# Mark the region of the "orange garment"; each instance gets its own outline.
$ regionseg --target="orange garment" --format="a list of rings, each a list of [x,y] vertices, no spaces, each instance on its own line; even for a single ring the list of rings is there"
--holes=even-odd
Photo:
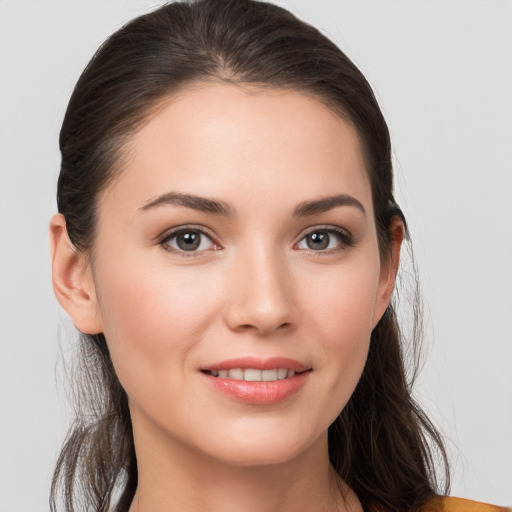
[[[428,502],[422,510],[422,512],[512,512],[511,508],[495,506],[465,499],[450,497],[436,497]]]
[[[420,512],[512,512],[512,508],[496,506],[465,499],[450,497],[437,496],[429,500],[420,510]],[[372,512],[390,512],[390,510],[382,506],[377,506],[373,505],[368,509]]]

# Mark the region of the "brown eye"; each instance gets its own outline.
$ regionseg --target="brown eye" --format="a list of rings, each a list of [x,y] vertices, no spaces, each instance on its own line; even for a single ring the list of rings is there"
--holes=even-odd
[[[355,244],[353,238],[348,232],[339,228],[333,229],[318,229],[307,234],[302,238],[298,245],[298,249],[305,249],[318,252],[328,252],[342,250]]]
[[[309,234],[305,237],[308,248],[314,250],[323,250],[328,248],[330,240],[330,236],[328,232],[324,231],[320,231]]]
[[[182,250],[189,251],[196,250],[200,246],[201,240],[201,235],[197,233],[189,232],[184,233],[176,235],[176,245]]]
[[[173,233],[162,242],[169,250],[173,250],[177,252],[197,252],[210,249],[214,247],[214,244],[210,238],[199,230],[187,229],[186,230],[182,230]]]

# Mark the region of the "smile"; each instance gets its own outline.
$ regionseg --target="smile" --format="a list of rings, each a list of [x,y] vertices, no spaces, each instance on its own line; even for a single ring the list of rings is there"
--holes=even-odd
[[[312,371],[312,367],[296,360],[284,357],[273,357],[264,359],[251,357],[244,357],[222,361],[200,368],[201,372],[205,379],[205,383],[218,393],[238,402],[254,405],[269,405],[278,403],[298,393],[307,382]]]
[[[242,381],[257,382],[267,382],[281,380],[293,377],[296,372],[291,369],[283,368],[267,369],[263,370],[255,368],[232,368],[234,369],[214,370],[208,370],[204,372],[210,375],[220,378],[224,378]]]

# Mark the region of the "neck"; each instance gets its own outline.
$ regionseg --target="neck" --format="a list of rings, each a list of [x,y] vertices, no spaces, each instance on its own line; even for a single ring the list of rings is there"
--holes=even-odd
[[[234,465],[215,459],[168,438],[163,432],[155,436],[155,431],[141,439],[134,424],[134,436],[138,469],[138,486],[130,512],[199,512],[218,510],[225,512],[262,512],[315,512],[353,512],[361,510],[357,498],[344,482],[336,476],[329,463],[327,447],[327,434],[294,459],[276,464],[252,466]]]

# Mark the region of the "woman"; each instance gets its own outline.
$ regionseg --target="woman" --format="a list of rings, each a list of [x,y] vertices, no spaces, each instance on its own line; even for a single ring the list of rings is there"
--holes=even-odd
[[[92,408],[75,424],[60,456],[54,479],[53,500],[62,482],[66,509],[127,511],[239,509],[278,510],[454,510],[459,502],[438,499],[434,457],[428,438],[446,460],[440,436],[411,398],[402,359],[399,331],[391,300],[406,224],[393,196],[389,131],[365,78],[338,48],[316,31],[275,6],[243,0],[171,4],[135,20],[108,39],[84,71],[71,98],[61,132],[62,165],[58,189],[58,212],[51,224],[54,287],[58,299],[83,335],[82,353],[86,393]]]

